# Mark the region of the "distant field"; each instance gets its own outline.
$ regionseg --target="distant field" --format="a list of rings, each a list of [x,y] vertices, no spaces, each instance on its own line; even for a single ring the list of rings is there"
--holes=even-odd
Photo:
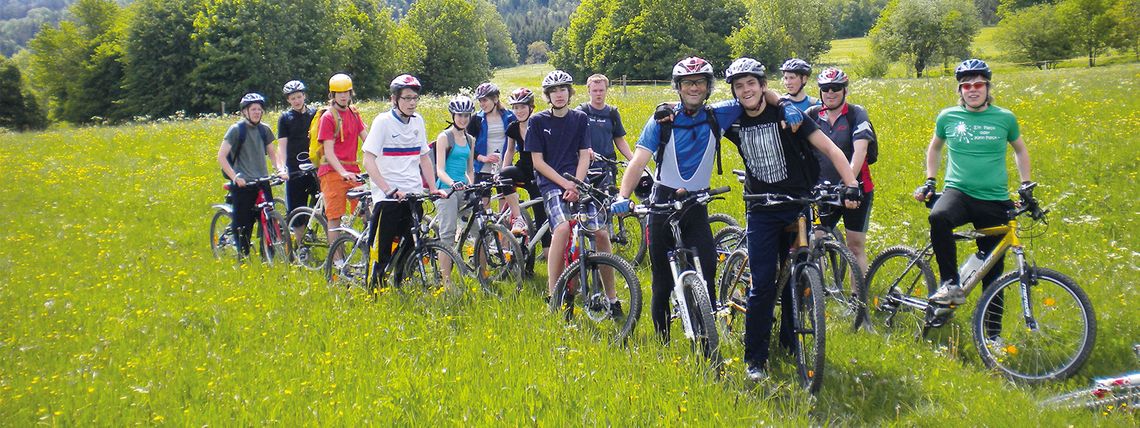
[[[1059,391],[1088,385],[1092,378],[1138,369],[1130,346],[1139,341],[1140,205],[1134,191],[1140,166],[1140,63],[1088,69],[1007,71],[994,76],[996,102],[1015,111],[1031,151],[1038,196],[1052,210],[1048,230],[1027,243],[1036,263],[1070,274],[1091,295],[1101,332],[1090,362],[1069,382],[1033,387],[1012,384],[983,369],[966,329],[972,305],[966,304],[955,321],[928,341],[886,338],[867,332],[853,334],[838,326],[829,331],[824,389],[811,399],[789,382],[787,357],[774,357],[775,377],[757,386],[745,383],[740,355],[731,355],[725,379],[708,378],[674,324],[673,345],[663,346],[652,338],[647,306],[628,349],[606,345],[546,312],[540,296],[528,294],[499,302],[477,294],[453,303],[390,292],[371,303],[352,293],[327,287],[319,274],[252,262],[241,268],[213,259],[206,244],[211,204],[224,198],[214,158],[221,135],[234,118],[61,129],[29,134],[0,134],[0,153],[12,184],[0,197],[0,285],[0,425],[173,426],[325,425],[478,426],[755,426],[759,425],[1036,426],[1137,426],[1136,414],[1040,409],[1034,402]],[[867,107],[880,135],[880,161],[872,168],[877,192],[869,237],[871,254],[895,244],[918,245],[927,238],[926,209],[908,197],[923,180],[922,161],[936,112],[954,103],[953,82],[946,78],[855,80],[849,100]],[[656,103],[676,98],[665,86],[614,88],[612,102],[620,107],[632,143]],[[547,65],[502,69],[494,79],[504,87],[538,87]],[[431,136],[444,128],[446,99],[428,96],[421,104]],[[714,185],[731,185],[735,192],[712,209],[741,216],[740,186],[728,175],[714,177]],[[740,166],[734,146],[724,142],[725,170]],[[852,56],[854,41],[837,41],[833,58]],[[388,107],[366,102],[361,108],[367,121]],[[648,270],[640,271],[648,298]],[[714,100],[729,97],[721,84]]]

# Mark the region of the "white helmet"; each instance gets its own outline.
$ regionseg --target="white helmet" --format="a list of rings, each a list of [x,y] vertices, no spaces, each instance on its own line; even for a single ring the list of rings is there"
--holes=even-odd
[[[572,85],[573,79],[571,75],[564,71],[560,70],[554,70],[547,74],[544,78],[541,85],[544,91],[557,86],[567,86]]]
[[[708,92],[706,95],[706,99],[712,94],[715,77],[712,65],[702,58],[696,57],[688,57],[675,64],[672,71],[672,77],[673,89],[677,90],[680,89],[680,81],[683,77],[697,75],[702,75],[707,78]]]
[[[285,96],[291,95],[292,93],[299,92],[305,92],[306,88],[302,81],[296,80],[291,80],[284,85],[282,91]]]
[[[462,95],[458,95],[450,100],[448,107],[449,112],[455,114],[469,114],[473,113],[475,109],[474,104],[469,97]]]

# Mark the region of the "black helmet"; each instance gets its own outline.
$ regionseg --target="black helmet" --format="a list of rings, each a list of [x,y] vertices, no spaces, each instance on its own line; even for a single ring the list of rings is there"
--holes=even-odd
[[[787,60],[781,65],[780,70],[783,72],[791,72],[807,76],[812,73],[812,67],[805,61],[798,58],[792,58]]]
[[[634,194],[642,201],[647,200],[650,196],[654,183],[654,179],[648,170],[643,170],[637,185],[634,190]]]
[[[252,104],[260,104],[264,109],[265,105],[265,98],[261,95],[257,93],[249,93],[244,95],[240,101],[240,109],[243,110],[250,106]]]

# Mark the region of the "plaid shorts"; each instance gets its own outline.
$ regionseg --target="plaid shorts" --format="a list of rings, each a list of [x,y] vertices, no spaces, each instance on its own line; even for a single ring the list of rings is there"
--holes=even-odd
[[[546,210],[552,231],[561,224],[567,222],[575,213],[571,211],[570,204],[562,199],[562,189],[555,189],[547,192],[543,194],[544,200],[544,206]],[[584,226],[588,229],[599,229],[608,225],[608,211],[600,208],[597,200],[590,203],[581,208],[587,216]]]

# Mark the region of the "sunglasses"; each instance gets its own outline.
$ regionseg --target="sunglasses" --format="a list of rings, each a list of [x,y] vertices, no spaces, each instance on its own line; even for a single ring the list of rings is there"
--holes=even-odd
[[[838,84],[826,84],[820,86],[821,92],[840,92],[845,88],[844,85]]]
[[[978,81],[974,82],[967,82],[959,84],[959,88],[964,91],[972,89],[976,90],[980,90],[988,86],[989,81]]]
[[[679,81],[681,88],[702,87],[706,87],[708,79],[701,78],[703,79],[684,79]]]

